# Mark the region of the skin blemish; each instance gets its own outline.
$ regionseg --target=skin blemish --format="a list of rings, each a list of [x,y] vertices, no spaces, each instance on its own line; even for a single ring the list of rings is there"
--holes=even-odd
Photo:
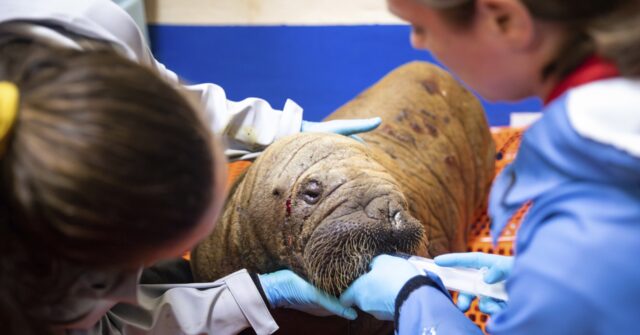
[[[402,109],[399,114],[395,117],[395,121],[397,122],[401,122],[405,120],[406,119],[408,115],[408,111],[406,109]]]
[[[411,122],[410,125],[411,129],[415,132],[419,134],[423,133],[423,129],[416,123],[415,122]]]
[[[415,139],[411,136],[408,134],[400,133],[402,134],[396,134],[395,138],[402,142],[410,143],[414,143],[415,145]]]
[[[286,201],[286,210],[287,216],[288,218],[291,214],[291,198],[288,198]]]
[[[420,113],[426,117],[431,118],[429,119],[435,120],[437,119],[436,115],[424,109],[422,109],[421,108]]]
[[[448,156],[445,158],[445,162],[449,167],[453,167],[456,166],[456,161],[454,157],[452,156]]]
[[[383,132],[393,137],[395,135],[395,131],[392,128],[392,127],[387,124],[385,124],[379,129]]]
[[[424,120],[424,125],[428,131],[431,136],[436,137],[438,136],[438,129],[433,125],[427,122],[427,120]]]
[[[408,134],[404,133],[400,133],[398,132],[388,125],[386,125],[381,128],[381,131],[398,140],[399,141],[407,143],[411,143],[415,144],[415,138],[414,138]]]
[[[445,124],[449,124],[450,122],[450,118],[447,116],[445,116],[443,120]]]
[[[440,92],[438,84],[434,81],[430,80],[424,80],[420,82],[420,83],[425,90],[430,94],[435,94]]]
[[[397,156],[394,155],[392,151],[393,150],[388,150],[388,149],[384,151],[391,157],[391,158],[395,160],[396,158],[397,160]]]

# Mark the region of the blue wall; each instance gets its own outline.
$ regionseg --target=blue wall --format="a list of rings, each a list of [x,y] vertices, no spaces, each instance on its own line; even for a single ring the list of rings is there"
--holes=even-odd
[[[409,44],[409,27],[404,25],[330,26],[186,26],[151,25],[149,32],[154,54],[162,62],[190,82],[213,82],[224,87],[230,99],[238,100],[251,96],[261,97],[267,100],[275,107],[281,108],[286,98],[291,98],[305,108],[305,120],[319,120],[372,84],[398,65],[417,59],[434,61],[426,52],[413,50]],[[518,104],[485,104],[489,120],[492,125],[508,125],[510,111],[538,111],[541,104],[536,100],[529,100]]]

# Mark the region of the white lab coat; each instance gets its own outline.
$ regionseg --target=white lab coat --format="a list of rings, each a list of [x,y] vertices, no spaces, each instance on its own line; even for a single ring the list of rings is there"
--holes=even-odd
[[[74,48],[82,48],[77,41],[78,36],[106,42],[123,55],[137,62],[149,66],[169,82],[180,84],[179,77],[154,58],[135,22],[125,11],[110,1],[102,0],[0,0],[0,23],[4,23],[4,28],[0,32],[17,31],[22,34],[26,33],[35,38],[49,44]],[[227,142],[225,154],[231,159],[252,159],[265,147],[278,138],[299,132],[302,124],[302,108],[291,100],[287,100],[282,110],[273,109],[267,101],[257,98],[250,98],[237,102],[227,100],[225,92],[219,85],[208,83],[185,86],[187,90],[201,101],[213,132],[222,136]],[[12,25],[5,24],[13,21]]]
[[[68,335],[141,335],[145,334],[164,335],[236,334],[250,326],[258,335],[274,333],[278,328],[252,279],[245,269],[238,271],[214,282],[183,284],[138,284],[139,272],[89,272],[71,268],[65,268],[65,277],[77,272],[77,277],[64,300],[53,306],[43,306],[42,315],[56,323],[65,323],[76,318],[74,325],[78,329],[61,331]]]
[[[77,325],[92,326],[89,330],[68,331],[69,334],[155,334],[159,335],[196,334],[234,334],[250,326],[259,334],[272,334],[278,328],[252,279],[246,271],[242,270],[212,283],[152,285],[138,285],[138,273],[101,273],[78,271],[72,291],[58,306],[43,306],[42,312],[53,320],[70,321]],[[81,49],[85,39],[107,44],[123,55],[137,62],[149,66],[165,79],[176,84],[180,83],[177,75],[155,60],[133,20],[118,6],[107,0],[0,0],[0,37],[18,33],[52,45]],[[227,100],[224,90],[215,84],[200,84],[186,87],[188,91],[197,96],[202,103],[212,130],[228,141],[226,154],[232,159],[255,157],[260,150],[278,138],[301,131],[302,108],[289,99],[282,110],[273,109],[265,100],[250,98],[237,102]]]

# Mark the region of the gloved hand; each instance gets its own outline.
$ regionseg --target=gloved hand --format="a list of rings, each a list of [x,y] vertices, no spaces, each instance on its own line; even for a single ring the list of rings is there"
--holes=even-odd
[[[466,267],[478,269],[486,268],[487,270],[483,278],[486,283],[493,284],[505,280],[509,275],[513,266],[513,257],[489,254],[477,252],[471,253],[454,253],[437,256],[434,260],[437,265],[447,267]],[[479,309],[484,313],[491,315],[504,309],[507,305],[504,301],[486,297],[481,297],[479,303]],[[475,296],[467,294],[459,293],[457,304],[462,311],[466,312],[469,308]]]
[[[340,297],[340,302],[345,306],[351,306],[355,305],[363,311],[372,315],[379,320],[393,320],[395,309],[395,301],[402,287],[412,278],[422,274],[413,265],[406,260],[402,258],[386,255],[381,255],[374,258],[370,265],[370,271],[357,279],[351,285]]]
[[[366,119],[338,120],[320,122],[302,121],[301,132],[327,132],[339,134],[347,136],[355,135],[356,134],[370,131],[380,126],[381,120],[378,116],[374,118]]]
[[[350,320],[356,319],[357,313],[353,308],[345,307],[335,298],[320,290],[309,283],[290,270],[282,270],[271,273],[258,275],[261,284],[264,292],[271,306],[276,307],[281,307],[294,309],[318,316],[326,316],[334,314]]]

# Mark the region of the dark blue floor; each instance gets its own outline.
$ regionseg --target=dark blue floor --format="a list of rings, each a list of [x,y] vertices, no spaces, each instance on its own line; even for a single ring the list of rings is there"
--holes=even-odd
[[[262,97],[281,109],[286,98],[291,98],[305,108],[305,120],[319,120],[369,86],[398,65],[417,59],[434,61],[426,52],[413,50],[409,44],[409,27],[400,25],[338,26],[287,26],[251,27],[180,26],[152,25],[149,32],[154,53],[159,60],[187,80],[193,82],[214,82],[225,88],[230,99],[238,100],[250,96]],[[536,100],[529,100],[518,104],[485,104],[489,120],[492,125],[507,125],[511,111],[538,111],[541,104]]]

